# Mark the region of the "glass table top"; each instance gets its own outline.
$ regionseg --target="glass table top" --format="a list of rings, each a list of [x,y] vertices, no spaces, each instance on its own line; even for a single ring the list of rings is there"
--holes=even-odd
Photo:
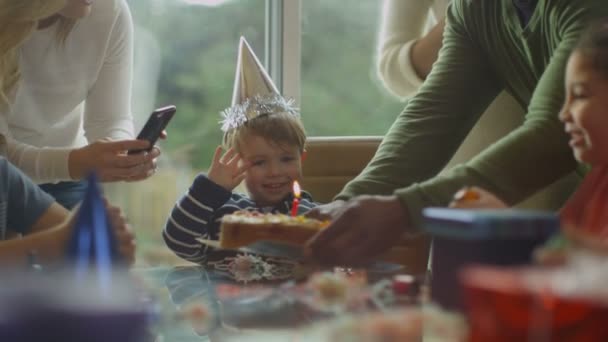
[[[153,329],[158,341],[202,341],[206,340],[229,341],[241,341],[247,338],[268,340],[274,338],[285,341],[301,338],[302,331],[308,330],[317,323],[325,322],[348,313],[352,314],[385,310],[390,306],[400,304],[412,306],[414,302],[411,295],[400,297],[398,304],[395,297],[387,298],[381,293],[393,284],[387,280],[404,272],[404,268],[396,264],[378,263],[361,270],[343,269],[332,269],[329,273],[287,258],[262,256],[258,254],[232,251],[221,251],[211,255],[206,266],[182,266],[170,268],[136,268],[131,272],[143,281],[158,305],[160,318]],[[324,303],[311,288],[311,273],[314,280],[325,277],[348,280],[349,292],[338,305]]]
[[[209,256],[205,266],[193,265],[173,267],[146,267],[105,269],[91,268],[84,274],[79,267],[61,270],[47,269],[3,274],[0,290],[0,341],[85,340],[90,342],[127,341],[131,342],[202,341],[371,341],[368,335],[382,341],[402,341],[404,335],[419,341],[423,333],[426,339],[430,321],[423,317],[427,304],[419,306],[422,280],[406,275],[403,266],[387,263],[373,263],[362,269],[339,268],[321,269],[287,257],[262,255],[248,251],[217,251]],[[439,331],[446,331],[445,320],[440,320]],[[457,329],[462,325],[455,320]]]

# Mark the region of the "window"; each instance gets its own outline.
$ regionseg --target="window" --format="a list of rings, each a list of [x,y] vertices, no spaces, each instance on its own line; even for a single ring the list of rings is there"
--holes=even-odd
[[[133,109],[136,120],[136,127],[141,127],[153,108],[168,104],[177,104],[178,111],[170,126],[171,136],[164,145],[173,162],[189,165],[199,170],[208,166],[209,158],[215,148],[216,144],[204,144],[200,142],[221,142],[219,126],[220,111],[229,106],[231,101],[239,36],[244,35],[262,60],[265,56],[265,0],[128,0],[135,23],[135,60]]]
[[[376,38],[380,17],[381,1],[333,0],[305,0],[301,2],[302,8],[301,19],[301,108],[303,120],[310,135],[316,136],[339,135],[383,135],[404,106],[389,95],[382,89],[376,76],[374,57]]]
[[[326,0],[128,0],[135,24],[135,50],[133,108],[136,129],[140,128],[153,108],[174,103],[179,109],[168,129],[169,138],[161,144],[163,150],[158,173],[149,180],[132,184],[111,184],[105,187],[109,198],[124,209],[137,233],[140,259],[153,263],[173,255],[163,245],[161,233],[171,208],[191,183],[196,174],[207,169],[216,146],[222,141],[219,127],[220,111],[229,106],[231,101],[239,36],[245,36],[260,59],[265,61],[269,71],[284,94],[294,97],[301,107],[304,122],[310,135],[380,135],[385,133],[403,105],[383,92],[376,79],[373,59],[380,6],[379,1]]]

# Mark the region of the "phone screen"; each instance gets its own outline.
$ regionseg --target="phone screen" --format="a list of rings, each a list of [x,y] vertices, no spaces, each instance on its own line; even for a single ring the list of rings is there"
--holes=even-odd
[[[172,105],[170,106],[164,107],[156,109],[155,111],[151,113],[149,118],[137,137],[138,140],[146,140],[150,142],[150,148],[141,150],[130,150],[127,154],[136,154],[145,151],[150,151],[160,136],[162,132],[166,127],[172,118],[176,111],[176,107]]]

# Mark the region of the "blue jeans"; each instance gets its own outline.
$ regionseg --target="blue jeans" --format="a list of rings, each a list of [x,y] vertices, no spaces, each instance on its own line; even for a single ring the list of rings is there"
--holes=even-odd
[[[54,197],[57,202],[66,208],[71,210],[73,208],[83,199],[87,186],[87,180],[82,180],[80,181],[76,181],[53,183],[39,184],[40,188],[49,194]]]

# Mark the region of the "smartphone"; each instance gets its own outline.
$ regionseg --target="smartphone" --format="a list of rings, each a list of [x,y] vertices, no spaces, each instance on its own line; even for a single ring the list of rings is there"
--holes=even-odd
[[[148,152],[151,150],[165,128],[176,112],[176,107],[173,105],[169,105],[155,110],[151,113],[147,121],[137,137],[138,140],[146,140],[150,142],[150,146],[148,149],[128,150],[129,155],[140,153],[144,151]]]

